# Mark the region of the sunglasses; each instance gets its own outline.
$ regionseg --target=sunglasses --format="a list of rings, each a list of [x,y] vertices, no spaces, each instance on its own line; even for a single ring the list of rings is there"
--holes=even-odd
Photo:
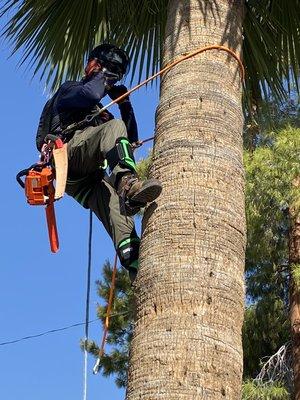
[[[106,61],[108,62],[105,62],[105,68],[112,73],[118,75],[119,77],[119,79],[121,79],[125,73],[123,65],[121,65],[118,63],[110,61]]]

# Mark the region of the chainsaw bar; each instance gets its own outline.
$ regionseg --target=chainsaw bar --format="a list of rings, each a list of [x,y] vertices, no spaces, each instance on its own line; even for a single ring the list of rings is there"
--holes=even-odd
[[[59,242],[57,228],[55,215],[54,204],[53,202],[49,204],[45,207],[47,224],[49,238],[51,253],[56,253],[59,249]]]

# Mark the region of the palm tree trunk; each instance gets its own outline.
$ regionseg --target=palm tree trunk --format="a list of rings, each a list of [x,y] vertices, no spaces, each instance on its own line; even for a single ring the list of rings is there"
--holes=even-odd
[[[241,330],[243,317],[244,291],[243,274],[245,239],[244,196],[244,175],[242,163],[242,137],[241,82],[237,62],[225,52],[211,51],[177,65],[162,78],[160,103],[157,112],[157,126],[152,175],[162,181],[163,191],[156,204],[151,206],[146,211],[143,222],[143,235],[140,259],[140,269],[136,283],[137,315],[132,344],[128,379],[127,400],[155,399],[180,400],[205,399],[240,399],[242,364]],[[163,65],[190,51],[211,44],[222,44],[234,49],[239,55],[242,42],[242,25],[243,9],[241,1],[201,0],[169,0]]]
[[[300,307],[299,276],[297,279],[294,272],[300,268],[300,215],[296,207],[291,207],[289,211],[290,215],[289,252],[289,259],[292,271],[290,279],[290,315],[291,325],[292,347],[293,368],[294,376],[294,400],[300,400]]]

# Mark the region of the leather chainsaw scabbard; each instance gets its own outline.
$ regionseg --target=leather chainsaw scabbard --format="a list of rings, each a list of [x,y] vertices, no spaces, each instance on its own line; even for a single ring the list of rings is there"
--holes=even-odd
[[[55,200],[57,200],[64,196],[66,186],[68,167],[68,163],[67,144],[64,144],[62,148],[55,149],[53,150],[53,154],[55,166],[56,175],[55,196]]]

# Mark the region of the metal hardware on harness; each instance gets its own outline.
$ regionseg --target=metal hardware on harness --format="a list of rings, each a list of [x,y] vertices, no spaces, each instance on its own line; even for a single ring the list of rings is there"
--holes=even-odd
[[[100,109],[99,110],[93,114],[88,115],[81,121],[71,124],[61,132],[61,136],[64,142],[69,139],[68,138],[68,137],[77,130],[79,130],[85,128],[91,124],[93,120],[101,114]]]

